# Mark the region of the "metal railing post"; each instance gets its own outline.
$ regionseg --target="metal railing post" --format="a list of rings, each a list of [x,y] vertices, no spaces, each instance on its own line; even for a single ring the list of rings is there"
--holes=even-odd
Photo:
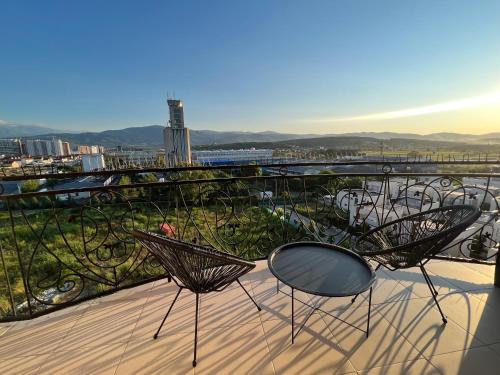
[[[9,300],[14,317],[17,317],[17,313],[16,309],[12,290],[10,281],[10,277],[6,263],[4,257],[4,253],[2,245],[0,243],[0,259],[2,263],[4,273],[6,281],[6,284],[9,296]]]
[[[10,204],[10,200],[7,200],[6,202],[10,220],[12,234],[15,245],[20,270],[23,283],[24,294],[25,294],[27,304],[30,317],[32,314],[33,316],[33,311],[31,303],[27,281],[26,274],[20,249],[16,234],[15,227],[14,217],[12,211],[11,205]]]
[[[500,288],[500,255],[497,253],[496,260],[495,271],[494,286]]]

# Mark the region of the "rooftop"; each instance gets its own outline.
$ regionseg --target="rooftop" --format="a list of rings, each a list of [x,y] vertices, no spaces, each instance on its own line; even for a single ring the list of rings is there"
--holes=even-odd
[[[0,366],[2,374],[140,374],[388,374],[493,374],[500,368],[500,289],[493,286],[494,266],[438,261],[429,262],[428,269],[438,290],[440,304],[448,318],[448,324],[444,327],[418,268],[392,272],[379,270],[373,296],[370,337],[366,339],[363,333],[320,312],[313,313],[292,346],[290,336],[291,301],[285,294],[276,294],[276,281],[268,270],[266,261],[260,261],[252,272],[241,280],[262,307],[260,314],[237,284],[222,292],[202,295],[197,368],[191,367],[193,344],[194,318],[194,294],[183,291],[157,341],[152,337],[177,290],[175,284],[160,280],[76,305],[32,320],[0,324]],[[366,319],[367,300],[359,297],[352,306],[348,297],[327,300],[322,309],[357,325],[363,325]],[[296,315],[298,322],[309,312],[301,305]],[[316,304],[316,298],[298,293],[297,297],[311,300]]]

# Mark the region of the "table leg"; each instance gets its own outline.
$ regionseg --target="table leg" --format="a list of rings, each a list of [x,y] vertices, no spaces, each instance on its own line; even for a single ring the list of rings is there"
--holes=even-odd
[[[294,342],[294,288],[291,288],[292,307],[292,345]]]
[[[277,295],[279,292],[279,281],[277,278],[276,283],[277,283],[276,288],[277,292],[276,290]]]

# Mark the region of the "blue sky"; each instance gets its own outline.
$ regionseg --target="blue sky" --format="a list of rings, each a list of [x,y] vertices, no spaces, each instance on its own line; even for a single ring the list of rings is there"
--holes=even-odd
[[[73,130],[98,130],[165,123],[168,115],[165,99],[168,93],[184,100],[187,125],[194,129],[331,133],[358,131],[392,131],[422,133],[441,131],[480,133],[500,129],[500,102],[491,102],[461,109],[401,118],[370,118],[366,115],[423,107],[500,92],[500,1],[347,1],[125,1],[11,1],[3,2],[0,14],[0,121],[42,125]],[[359,117],[355,122],[341,120]]]

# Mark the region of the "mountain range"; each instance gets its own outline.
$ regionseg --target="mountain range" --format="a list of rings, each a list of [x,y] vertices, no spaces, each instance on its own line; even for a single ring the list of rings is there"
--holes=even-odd
[[[488,143],[500,144],[500,132],[479,135],[452,133],[436,133],[424,135],[409,133],[379,132],[365,132],[321,135],[315,134],[301,134],[281,133],[269,131],[265,132],[218,131],[190,129],[192,146],[209,145],[216,145],[246,143],[275,142],[293,140],[317,138],[360,137],[383,140],[400,139],[407,139],[427,141],[436,141],[483,144]],[[25,137],[43,137],[47,138],[56,137],[74,144],[96,144],[108,147],[115,147],[121,145],[152,146],[163,146],[163,140],[162,131],[164,127],[160,125],[153,125],[98,132],[62,132],[56,129],[35,125],[8,124],[0,122],[0,138]]]

